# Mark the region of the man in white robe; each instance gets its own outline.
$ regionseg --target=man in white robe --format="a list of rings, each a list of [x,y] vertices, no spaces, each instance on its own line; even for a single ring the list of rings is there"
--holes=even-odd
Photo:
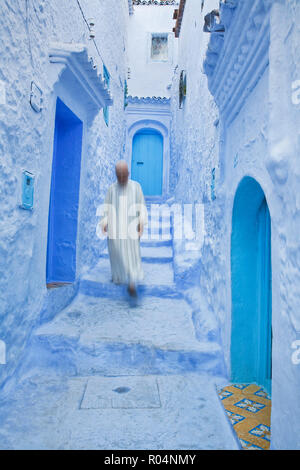
[[[112,277],[112,281],[117,284],[128,283],[128,291],[131,296],[136,296],[136,284],[145,278],[141,262],[140,245],[140,237],[142,236],[144,225],[147,224],[148,218],[147,210],[144,197],[141,186],[138,182],[129,179],[129,173],[126,161],[120,160],[116,165],[116,171],[117,181],[110,186],[106,195],[104,206],[104,215],[100,223],[102,228],[103,233],[107,234],[108,249],[110,261]]]

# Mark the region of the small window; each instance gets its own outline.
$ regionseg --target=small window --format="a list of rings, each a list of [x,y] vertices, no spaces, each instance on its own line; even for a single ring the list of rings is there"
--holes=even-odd
[[[157,61],[168,61],[168,55],[169,57],[168,48],[168,34],[166,33],[154,33],[152,34],[151,43],[151,59]]]

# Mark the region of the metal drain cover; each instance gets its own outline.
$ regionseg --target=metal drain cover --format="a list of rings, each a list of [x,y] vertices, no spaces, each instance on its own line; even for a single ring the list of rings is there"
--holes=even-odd
[[[128,376],[124,377],[91,377],[88,381],[87,385],[80,408],[81,409],[121,408],[160,408],[161,406],[158,385],[156,378],[147,376]]]
[[[123,393],[128,393],[131,389],[128,387],[118,387],[114,389],[113,390],[113,391],[120,394]]]

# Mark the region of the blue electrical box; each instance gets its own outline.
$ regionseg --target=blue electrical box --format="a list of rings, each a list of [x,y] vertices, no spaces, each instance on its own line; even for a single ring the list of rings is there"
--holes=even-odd
[[[33,210],[33,204],[34,182],[34,176],[33,174],[29,172],[24,170],[22,176],[22,199],[21,208],[28,210]]]

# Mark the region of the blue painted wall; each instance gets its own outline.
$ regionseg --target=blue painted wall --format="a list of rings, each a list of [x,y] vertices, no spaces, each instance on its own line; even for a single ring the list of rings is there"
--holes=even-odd
[[[184,292],[192,300],[195,310],[195,323],[199,337],[209,334],[213,338],[219,330],[230,379],[231,359],[232,294],[231,285],[231,242],[233,207],[237,188],[246,175],[256,180],[264,191],[272,219],[271,247],[272,251],[272,372],[272,434],[271,447],[286,449],[300,448],[300,417],[299,398],[300,370],[295,341],[300,341],[300,240],[299,194],[300,114],[300,68],[299,55],[300,31],[297,22],[300,12],[298,0],[265,2],[247,0],[227,3],[239,5],[237,16],[230,23],[230,13],[225,19],[227,25],[224,39],[203,32],[204,14],[219,7],[219,1],[205,0],[202,14],[199,13],[198,0],[191,0],[186,3],[179,41],[179,61],[172,82],[171,105],[172,114],[170,187],[177,200],[204,202],[206,234],[203,247],[197,255],[182,251],[182,246],[175,247],[175,266],[177,274],[184,280],[192,280],[195,285]],[[213,69],[224,57],[226,68],[219,68],[216,89],[221,100],[227,93],[238,65],[232,54],[247,37],[250,41],[247,57],[262,58],[262,52],[254,54],[256,33],[254,28],[271,27],[264,35],[264,40],[271,39],[267,52],[268,66],[250,71],[243,68],[243,77],[247,77],[247,86],[234,89],[234,99],[228,104],[240,99],[241,107],[229,124],[225,121],[229,115],[220,116],[214,98],[209,92],[207,76],[201,73],[210,38],[210,65]],[[178,106],[178,88],[181,69],[187,72],[187,96],[182,110]],[[241,8],[246,9],[247,19],[253,8],[261,9],[261,15],[247,23],[241,16]],[[212,168],[215,168],[215,200],[211,199]],[[265,9],[271,8],[267,15]]]
[[[15,377],[16,366],[22,363],[24,348],[34,326],[43,320],[51,318],[75,296],[80,274],[94,265],[104,247],[95,232],[99,219],[96,215],[97,206],[102,203],[108,186],[115,179],[114,162],[123,156],[125,145],[124,86],[127,70],[126,55],[127,43],[128,1],[102,2],[100,6],[98,0],[80,0],[85,18],[96,17],[95,31],[98,50],[89,38],[89,30],[76,1],[56,0],[45,2],[41,0],[36,2],[0,2],[0,79],[5,85],[5,103],[0,103],[0,165],[3,176],[1,188],[2,208],[0,217],[1,231],[0,272],[0,339],[6,342],[7,364],[0,366],[0,387],[11,377]],[[57,95],[82,122],[83,133],[79,191],[70,196],[73,204],[78,195],[78,226],[76,244],[76,279],[72,285],[50,290],[46,289],[46,271],[51,179],[54,144],[56,103]],[[61,71],[60,66],[49,62],[50,41],[62,43],[85,44],[102,74],[102,58],[110,74],[110,89],[115,102],[109,111],[109,126],[104,123],[102,108],[95,117],[87,105],[86,92],[77,86],[70,74]],[[20,209],[23,170],[31,171],[35,178],[33,212]],[[30,106],[31,81],[36,82],[43,94],[43,110],[37,114]],[[72,258],[75,251],[75,214],[74,212],[72,232]],[[74,280],[75,259],[67,263],[72,268],[67,277]],[[72,189],[66,180],[65,192]],[[80,169],[76,165],[76,179]]]

